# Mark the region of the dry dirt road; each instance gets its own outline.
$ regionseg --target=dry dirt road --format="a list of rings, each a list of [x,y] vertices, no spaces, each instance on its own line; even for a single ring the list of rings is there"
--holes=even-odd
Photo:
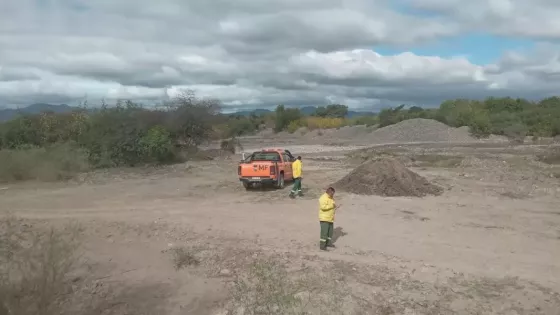
[[[94,314],[226,314],[230,309],[239,314],[250,314],[264,305],[240,300],[239,294],[264,297],[267,280],[279,288],[284,278],[318,277],[297,288],[297,297],[314,301],[305,305],[307,311],[323,314],[560,314],[560,196],[556,168],[534,161],[535,148],[486,147],[407,146],[389,147],[348,158],[343,149],[293,147],[292,152],[304,155],[304,196],[294,200],[287,198],[288,189],[245,191],[237,180],[235,159],[187,163],[155,170],[110,171],[90,175],[80,183],[13,185],[0,191],[2,211],[18,215],[27,228],[73,221],[83,226],[83,248],[87,269],[81,294],[88,297]],[[338,192],[336,198],[343,206],[336,216],[335,230],[336,248],[326,253],[318,251],[317,199],[325,187],[345,175],[369,154],[392,154],[407,160],[413,170],[446,189],[442,196],[424,198],[361,196]],[[279,263],[287,273],[254,280],[263,282],[242,292],[236,281],[257,262]],[[176,271],[171,253],[179,247],[200,262]],[[284,313],[276,307],[262,313]]]

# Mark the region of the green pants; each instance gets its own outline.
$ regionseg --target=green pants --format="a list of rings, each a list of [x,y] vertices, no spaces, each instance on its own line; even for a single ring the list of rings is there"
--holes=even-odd
[[[334,223],[330,222],[322,221],[320,221],[320,248],[325,250],[327,246],[332,245],[333,229]]]
[[[294,179],[294,183],[291,192],[292,194],[299,193],[301,193],[301,177]]]

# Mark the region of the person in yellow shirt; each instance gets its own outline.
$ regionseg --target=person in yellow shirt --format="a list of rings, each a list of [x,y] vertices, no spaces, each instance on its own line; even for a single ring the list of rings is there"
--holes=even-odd
[[[320,232],[320,250],[327,250],[327,247],[335,247],[332,241],[334,225],[335,210],[340,207],[336,205],[334,198],[335,190],[333,187],[329,187],[323,195],[319,199],[319,210]]]
[[[292,163],[292,170],[293,174],[294,182],[292,189],[290,192],[290,197],[294,198],[296,193],[300,196],[302,196],[301,184],[302,176],[302,165],[301,156],[298,156],[296,160]]]

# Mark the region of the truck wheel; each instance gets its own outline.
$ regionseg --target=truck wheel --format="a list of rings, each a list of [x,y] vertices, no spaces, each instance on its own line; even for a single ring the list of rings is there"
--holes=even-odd
[[[252,188],[252,184],[247,182],[243,182],[243,185],[246,190],[248,190]]]
[[[276,187],[279,189],[283,189],[285,185],[284,174],[280,173],[278,178]]]

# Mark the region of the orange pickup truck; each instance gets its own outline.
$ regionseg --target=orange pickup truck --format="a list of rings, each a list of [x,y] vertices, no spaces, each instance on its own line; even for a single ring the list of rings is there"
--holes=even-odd
[[[293,181],[292,163],[295,159],[289,151],[284,149],[272,148],[254,152],[239,163],[238,174],[240,180],[245,188],[249,189],[256,185],[265,185],[270,184],[280,189],[284,187],[286,181]]]

